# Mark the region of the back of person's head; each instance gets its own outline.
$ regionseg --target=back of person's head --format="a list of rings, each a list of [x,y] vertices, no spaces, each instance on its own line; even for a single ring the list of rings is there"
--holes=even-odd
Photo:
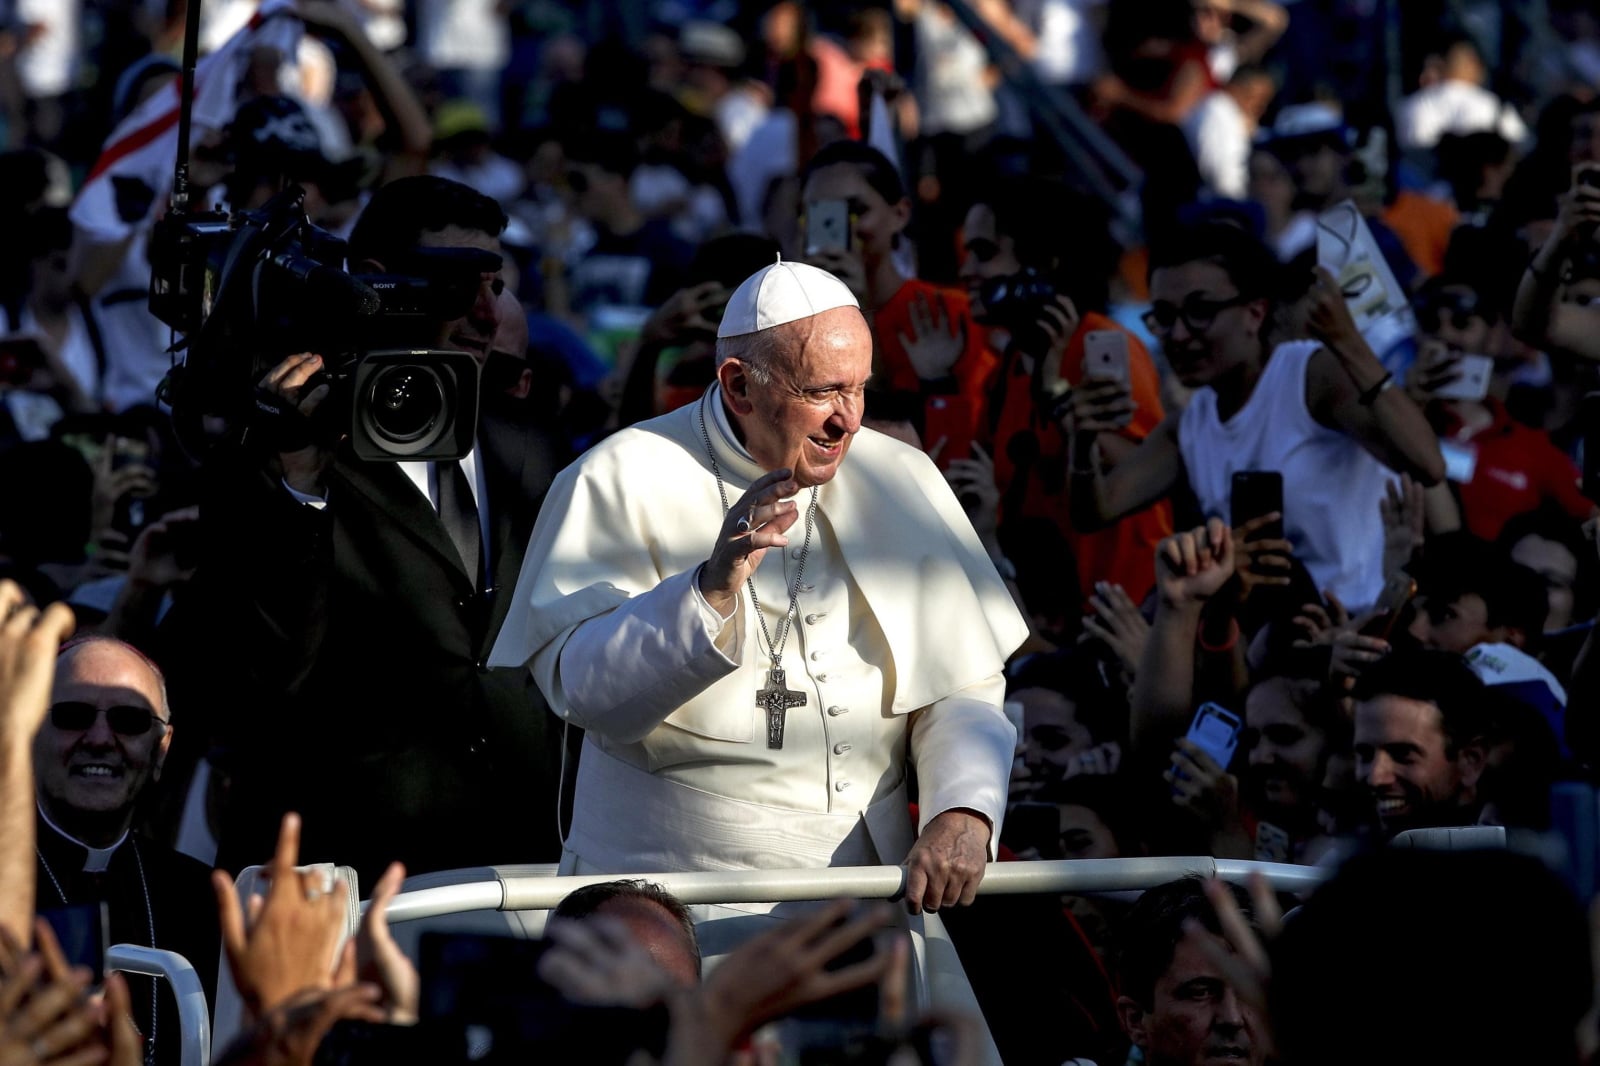
[[[1536,860],[1504,851],[1449,852],[1391,848],[1349,861],[1291,917],[1271,946],[1270,1012],[1281,1061],[1299,1066],[1415,1066],[1420,1063],[1448,1063],[1452,1066],[1502,1066],[1509,1063],[1569,1064],[1577,1062],[1575,1028],[1592,1001],[1588,930],[1582,909],[1559,879]]]
[[[1431,611],[1457,602],[1466,595],[1480,596],[1486,608],[1485,624],[1489,630],[1508,630],[1509,641],[1525,648],[1537,646],[1549,608],[1543,578],[1526,567],[1512,562],[1505,551],[1463,533],[1433,538],[1428,545],[1428,562],[1419,570],[1419,587]]]
[[[642,879],[619,879],[578,888],[564,897],[549,917],[573,921],[583,921],[610,905],[640,904],[653,907],[665,913],[677,925],[685,952],[691,957],[694,973],[698,975],[701,968],[701,955],[694,921],[685,905],[660,884]]]
[[[1160,809],[1151,804],[1148,796],[1138,790],[1136,785],[1121,774],[1081,774],[1048,784],[1033,798],[1038,802],[1081,807],[1094,813],[1111,833],[1121,857],[1136,857],[1145,853],[1147,844],[1144,829],[1147,819]],[[1157,797],[1163,805],[1170,805],[1167,796]]]
[[[906,198],[905,184],[901,175],[889,158],[880,151],[862,142],[850,140],[840,140],[826,145],[817,151],[807,163],[801,175],[801,186],[816,172],[837,165],[848,165],[858,169],[869,186],[891,206]]]
[[[1095,744],[1121,739],[1125,735],[1126,698],[1113,664],[1090,645],[1077,644],[1053,652],[1032,657],[1008,682],[1008,694],[1035,688],[1053,691],[1072,701],[1077,721],[1088,729]]]
[[[1118,928],[1115,970],[1120,992],[1146,1008],[1153,1006],[1156,985],[1171,965],[1178,945],[1185,938],[1185,924],[1193,919],[1212,934],[1221,935],[1221,926],[1214,909],[1205,895],[1201,880],[1196,877],[1187,877],[1147,890],[1124,916]],[[1247,922],[1254,928],[1256,915],[1247,894],[1239,886],[1228,884]]]
[[[423,234],[440,232],[453,227],[497,238],[507,224],[507,215],[496,201],[459,182],[432,175],[402,177],[379,188],[359,216],[349,238],[349,261],[353,266],[369,260],[394,270],[394,263],[415,250]]]
[[[1148,272],[1153,276],[1156,271],[1196,262],[1212,263],[1223,269],[1243,298],[1265,299],[1274,304],[1282,298],[1284,268],[1274,253],[1255,235],[1238,226],[1222,222],[1209,221],[1190,225],[1175,226],[1152,244]]]
[[[1520,545],[1531,538],[1549,542],[1573,557],[1575,578],[1572,587],[1572,604],[1569,613],[1571,621],[1591,618],[1595,612],[1596,560],[1594,546],[1584,534],[1582,524],[1556,506],[1547,505],[1509,519],[1502,528],[1495,547],[1508,558],[1513,558]],[[1542,580],[1548,589],[1550,580],[1547,576]]]
[[[1399,648],[1363,669],[1352,693],[1356,702],[1370,702],[1383,697],[1395,697],[1433,704],[1440,712],[1442,729],[1446,742],[1446,756],[1451,757],[1464,746],[1481,740],[1489,728],[1484,685],[1461,656],[1448,652],[1424,649]]]

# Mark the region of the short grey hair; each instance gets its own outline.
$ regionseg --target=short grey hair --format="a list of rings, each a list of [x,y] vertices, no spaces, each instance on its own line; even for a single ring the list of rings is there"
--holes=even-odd
[[[72,653],[89,645],[101,645],[122,650],[143,664],[155,679],[159,696],[159,705],[157,709],[162,719],[163,724],[170,727],[172,715],[164,673],[155,661],[134,645],[108,634],[91,632],[67,640],[58,649],[56,659],[56,670],[57,676],[67,665],[67,658]]]
[[[738,360],[754,383],[764,386],[771,385],[774,379],[774,365],[778,357],[778,338],[776,334],[781,327],[772,327],[765,330],[718,339],[716,343],[716,366],[720,368],[723,363],[731,359]]]

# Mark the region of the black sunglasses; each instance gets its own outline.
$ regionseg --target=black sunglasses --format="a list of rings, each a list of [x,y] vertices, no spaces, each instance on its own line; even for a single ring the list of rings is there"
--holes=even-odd
[[[115,733],[126,736],[140,736],[150,731],[157,722],[164,728],[168,723],[146,707],[120,705],[104,709],[108,724]],[[54,704],[49,711],[52,725],[59,730],[73,732],[86,731],[92,727],[102,710],[86,702],[69,701]]]
[[[1256,297],[1239,294],[1229,298],[1218,300],[1190,297],[1181,305],[1164,302],[1155,303],[1141,318],[1152,334],[1165,335],[1181,319],[1190,333],[1198,334],[1208,330],[1222,311],[1252,302]]]

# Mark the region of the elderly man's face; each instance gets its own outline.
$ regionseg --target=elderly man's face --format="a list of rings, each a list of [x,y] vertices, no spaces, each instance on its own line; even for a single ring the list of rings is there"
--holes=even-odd
[[[82,705],[60,714],[96,712],[85,729],[63,729],[55,725],[56,711],[47,717],[34,742],[34,763],[39,793],[47,812],[58,822],[71,822],[74,815],[105,816],[129,811],[148,781],[157,774],[172,739],[158,681],[151,669],[133,652],[110,642],[94,641],[68,651],[58,660],[52,693],[52,706]],[[110,708],[136,708],[151,712],[147,729],[132,734],[112,729],[112,716],[126,728],[123,711],[108,717]]]
[[[728,394],[751,456],[767,471],[788,467],[801,487],[821,485],[833,478],[862,420],[865,387],[871,372],[872,339],[863,317],[857,308],[843,306],[779,328],[785,332],[769,356],[770,383],[760,384],[743,373]]]

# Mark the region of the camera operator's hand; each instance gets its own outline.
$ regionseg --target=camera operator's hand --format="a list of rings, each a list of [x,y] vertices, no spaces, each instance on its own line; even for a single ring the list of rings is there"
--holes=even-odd
[[[945,472],[946,479],[957,496],[983,543],[988,547],[997,530],[1000,491],[996,482],[994,462],[975,441],[971,446],[969,458],[951,460]]]
[[[943,302],[920,293],[907,308],[911,334],[899,333],[898,338],[919,378],[925,381],[936,381],[949,376],[966,347],[966,323],[947,315]]]
[[[1069,391],[1056,413],[1069,437],[1093,436],[1103,433],[1120,433],[1131,424],[1136,405],[1129,390],[1117,381],[1098,379],[1088,379]]]
[[[726,303],[731,293],[716,281],[709,281],[699,285],[677,290],[651,314],[641,329],[639,339],[641,343],[662,346],[684,343],[697,338],[715,336],[717,325],[704,315],[709,310]]]
[[[267,373],[259,385],[263,396],[258,397],[258,407],[262,400],[276,402],[278,406],[274,421],[292,423],[297,415],[305,422],[288,429],[288,433],[301,432],[310,442],[302,446],[278,450],[285,481],[296,491],[311,495],[324,495],[324,475],[332,453],[314,439],[309,422],[316,410],[328,397],[332,387],[324,381],[307,390],[306,385],[323,367],[323,357],[312,353],[300,353],[288,357]]]
[[[725,617],[730,615],[747,580],[753,574],[768,548],[783,548],[789,543],[785,533],[799,518],[798,503],[790,498],[800,490],[787,468],[770,472],[757,480],[731,508],[725,518],[711,557],[702,565],[698,580],[700,591],[712,608]],[[739,528],[741,521],[747,524],[746,531]]]
[[[1052,303],[1045,306],[1041,315],[1036,321],[1037,328],[1048,338],[1049,346],[1043,356],[1041,379],[1044,389],[1053,395],[1059,394],[1067,384],[1062,377],[1061,368],[1065,354],[1080,323],[1081,318],[1072,300],[1064,294],[1057,294]]]
[[[1415,362],[1406,377],[1406,390],[1411,399],[1420,406],[1433,402],[1437,391],[1459,379],[1461,372],[1459,368],[1462,356],[1461,352],[1452,350],[1442,342],[1429,338],[1420,345]]]

